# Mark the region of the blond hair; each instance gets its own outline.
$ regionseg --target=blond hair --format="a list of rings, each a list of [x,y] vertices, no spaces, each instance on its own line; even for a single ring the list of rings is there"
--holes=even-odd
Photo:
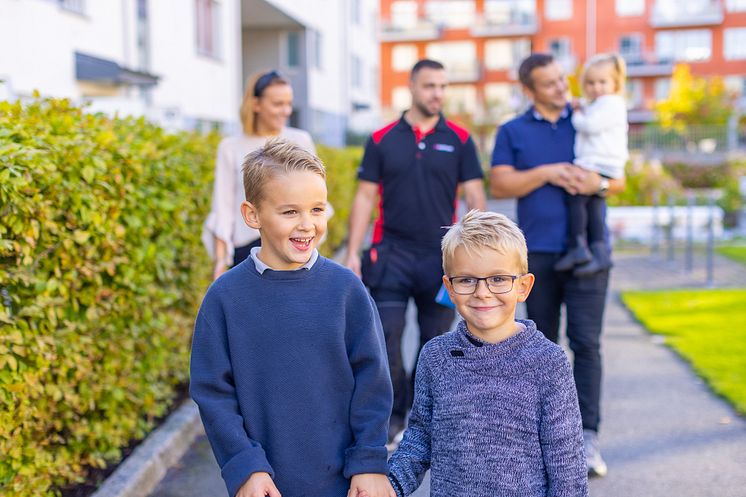
[[[606,64],[612,67],[616,89],[615,94],[625,96],[626,64],[623,58],[619,55],[615,53],[602,53],[589,58],[584,65],[581,81],[584,83],[586,78],[587,73],[590,68]]]
[[[317,156],[303,148],[283,138],[274,138],[267,141],[263,147],[252,152],[246,156],[242,165],[243,182],[246,200],[256,206],[264,198],[264,188],[267,182],[278,175],[302,171],[308,171],[319,175],[322,179],[326,180],[326,172],[323,163]]]
[[[268,84],[262,88],[259,95],[255,95],[256,85],[259,79],[271,71],[260,71],[252,74],[247,80],[243,97],[239,112],[240,120],[242,124],[243,132],[247,135],[251,136],[256,134],[256,113],[254,107],[254,98],[261,98],[267,87],[278,85],[290,85],[290,82],[282,76],[278,75],[272,78]]]
[[[443,270],[448,275],[448,267],[451,262],[458,247],[463,247],[466,252],[471,254],[481,248],[489,248],[507,256],[515,256],[522,274],[528,273],[527,245],[523,234],[516,224],[503,214],[475,210],[471,210],[458,222],[449,228],[441,243],[443,259]]]

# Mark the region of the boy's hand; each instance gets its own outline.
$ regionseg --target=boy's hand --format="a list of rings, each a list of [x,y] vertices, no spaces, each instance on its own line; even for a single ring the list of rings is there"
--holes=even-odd
[[[237,492],[236,497],[282,497],[269,474],[265,472],[256,472],[251,474],[250,478],[245,482]]]
[[[397,497],[395,492],[388,479],[385,475],[381,474],[367,473],[369,474],[357,474],[352,477],[348,497]]]

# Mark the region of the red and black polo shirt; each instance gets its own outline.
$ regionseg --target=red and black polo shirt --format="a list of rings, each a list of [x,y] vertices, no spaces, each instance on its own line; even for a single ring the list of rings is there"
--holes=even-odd
[[[459,184],[469,180],[482,178],[483,174],[475,145],[467,130],[446,119],[441,114],[436,126],[424,134],[417,128],[413,128],[403,117],[373,133],[366,144],[363,159],[357,174],[360,180],[378,183],[380,200],[378,218],[374,227],[373,243],[378,243],[385,239],[401,240],[422,245],[439,246],[446,227],[454,222]]]

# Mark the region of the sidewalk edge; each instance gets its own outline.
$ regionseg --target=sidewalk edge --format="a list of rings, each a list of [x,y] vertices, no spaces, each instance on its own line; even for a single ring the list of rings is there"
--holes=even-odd
[[[169,468],[177,463],[195,439],[203,430],[197,406],[192,400],[186,400],[179,408],[170,415],[164,423],[149,435],[144,440],[103,483],[91,497],[145,497],[152,492],[165,475]]]

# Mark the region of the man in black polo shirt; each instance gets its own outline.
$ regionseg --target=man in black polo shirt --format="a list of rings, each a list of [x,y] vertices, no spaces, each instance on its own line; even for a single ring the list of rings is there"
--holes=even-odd
[[[377,305],[385,333],[391,377],[394,388],[394,404],[389,433],[390,441],[403,429],[407,412],[411,404],[411,383],[403,367],[400,345],[405,323],[405,311],[409,298],[413,298],[417,307],[420,333],[420,347],[430,339],[448,330],[454,318],[453,310],[434,302],[442,281],[440,242],[446,227],[454,222],[458,189],[462,187],[468,207],[484,210],[485,196],[482,180],[483,175],[476,148],[467,130],[445,119],[441,112],[448,79],[443,65],[433,60],[419,60],[411,71],[409,86],[413,105],[400,118],[372,134],[366,145],[363,160],[358,172],[359,184],[350,214],[347,266],[362,277]],[[363,254],[362,267],[359,252],[376,202],[379,210],[373,233],[372,246]]]
[[[555,271],[554,265],[566,249],[568,233],[568,215],[565,200],[565,194],[604,195],[624,189],[624,179],[604,179],[596,173],[573,166],[575,131],[571,122],[572,109],[567,101],[567,83],[561,68],[551,55],[536,53],[524,60],[519,69],[519,77],[525,92],[534,104],[527,112],[502,125],[497,135],[492,157],[490,191],[496,198],[517,197],[518,222],[527,239],[529,269],[536,277],[536,284],[526,302],[528,316],[549,339],[556,342],[559,334],[561,307],[565,303],[567,324],[566,335],[573,353],[573,367],[584,431],[585,450],[590,476],[603,476],[607,470],[598,446],[597,435],[599,424],[602,368],[600,350],[603,315],[609,276],[609,269],[584,278],[576,277],[572,271]]]

